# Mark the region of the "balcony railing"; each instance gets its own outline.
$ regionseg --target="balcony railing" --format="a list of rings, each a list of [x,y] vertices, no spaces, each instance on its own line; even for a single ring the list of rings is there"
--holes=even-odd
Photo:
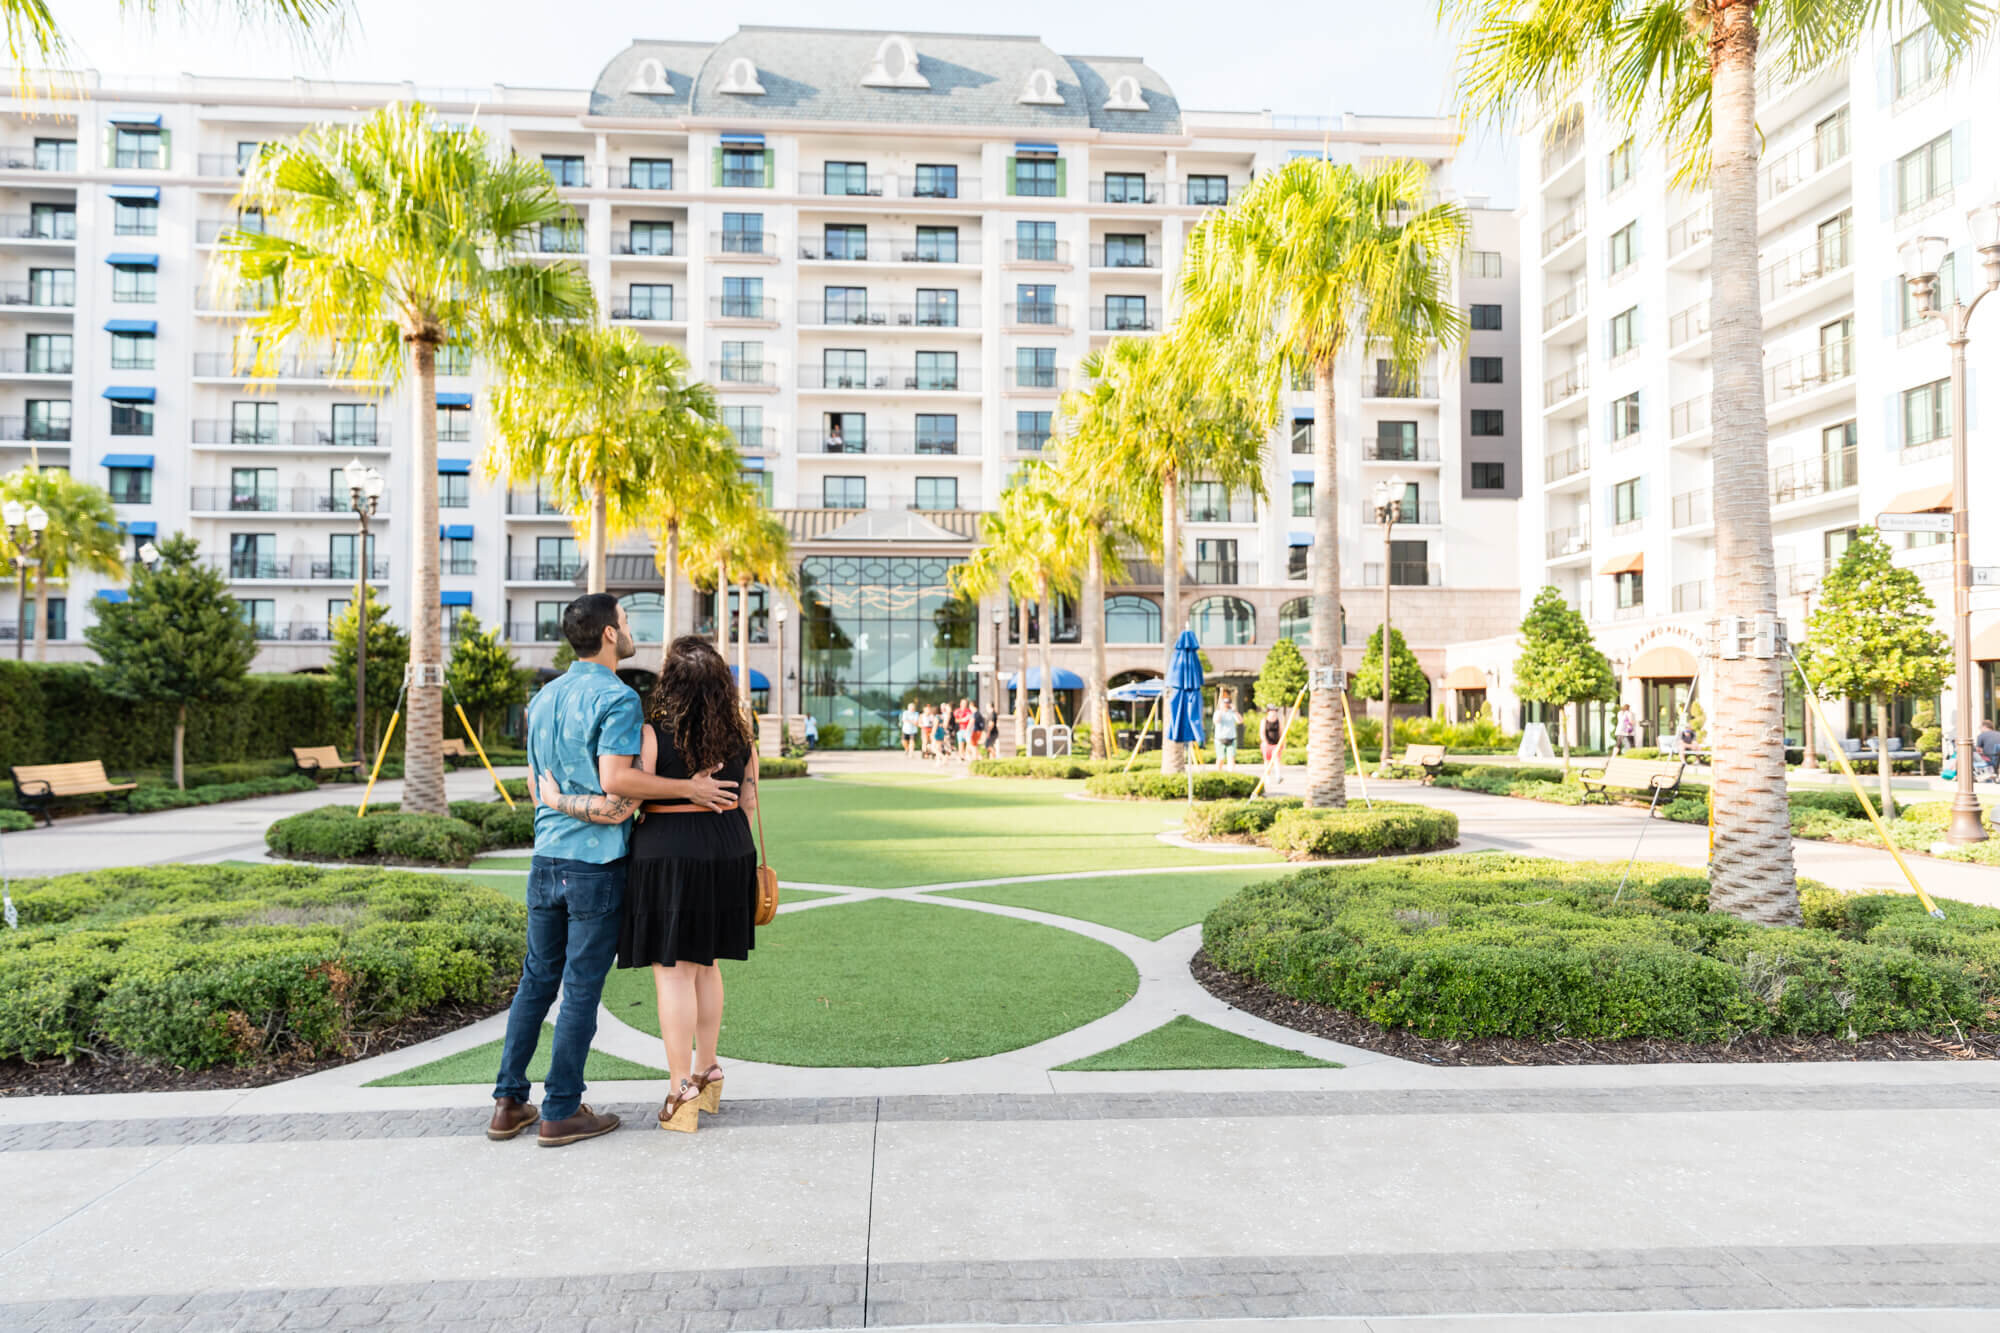
[[[1542,252],[1545,258],[1582,232],[1585,224],[1586,212],[1584,205],[1579,203],[1545,228],[1542,237]]]
[[[1545,454],[1545,482],[1550,483],[1561,481],[1588,470],[1591,465],[1590,448],[1588,444],[1576,444],[1563,449],[1551,451]]]
[[[1667,235],[1667,255],[1672,258],[1709,239],[1712,234],[1712,208],[1705,205],[1670,226]]]
[[[1005,262],[1013,264],[1057,264],[1066,265],[1070,263],[1069,242],[1055,239],[1025,241],[1014,239],[1005,241],[1003,253]]]
[[[194,309],[201,311],[219,311],[237,313],[268,310],[273,303],[274,293],[264,287],[252,287],[224,293],[206,283],[194,288]]]
[[[76,214],[71,212],[0,216],[0,238],[19,240],[73,241],[76,236]]]
[[[931,431],[887,429],[870,430],[861,436],[802,427],[797,433],[798,450],[803,454],[953,456],[975,456],[979,453],[977,433],[963,433],[948,436]]]
[[[937,328],[977,327],[980,322],[978,305],[963,303],[899,303],[846,300],[800,301],[798,308],[798,323],[811,326]]]
[[[679,187],[679,178],[670,161],[637,164],[631,163],[612,166],[609,188],[655,192],[673,191]]]
[[[1710,395],[1702,394],[1672,405],[1670,412],[1670,438],[1678,439],[1705,431],[1710,427]]]
[[[1677,614],[1705,610],[1708,603],[1708,582],[1704,580],[1694,580],[1676,584],[1672,590],[1672,611]]]
[[[1776,584],[1779,596],[1798,596],[1818,588],[1827,571],[1827,565],[1822,562],[1807,561],[1788,564],[1779,566],[1776,572]]]
[[[675,232],[655,230],[643,233],[635,240],[635,233],[629,229],[612,232],[612,251],[614,255],[637,257],[670,257],[683,253],[677,246]]]
[[[587,249],[587,237],[583,226],[579,224],[571,227],[547,227],[526,238],[521,248],[523,252],[536,254],[577,255],[584,254]]]
[[[1850,137],[1847,116],[1831,117],[1826,129],[1816,132],[1813,138],[1762,166],[1758,176],[1760,203],[1768,203],[1791,191],[1804,181],[1848,157],[1850,149]]]
[[[264,622],[252,621],[253,637],[260,642],[331,642],[333,636],[330,625],[324,621]]]
[[[670,296],[662,295],[640,300],[628,299],[611,307],[609,318],[614,321],[639,322],[684,322],[687,317],[684,301],[678,302]]]
[[[1442,586],[1441,567],[1438,563],[1395,561],[1388,564],[1389,582],[1391,586]],[[1382,587],[1384,579],[1384,566],[1380,561],[1363,564],[1362,587]]]
[[[871,237],[864,239],[841,239],[830,241],[824,238],[804,238],[799,245],[799,258],[806,261],[923,264],[975,264],[980,261],[977,241],[965,238],[917,236],[903,237]]]
[[[1545,181],[1580,156],[1584,148],[1585,136],[1580,131],[1558,137],[1544,147],[1541,158],[1542,178]]]
[[[1438,378],[1433,375],[1420,375],[1400,377],[1365,372],[1361,378],[1361,394],[1362,398],[1391,399],[1433,399],[1439,396]]]
[[[1544,406],[1548,409],[1588,388],[1588,368],[1586,363],[1579,363],[1562,373],[1547,379],[1544,384]]]
[[[889,178],[875,173],[838,173],[830,180],[825,172],[799,172],[798,193],[806,195],[820,195],[830,197],[883,197]]]
[[[874,365],[861,370],[808,364],[799,367],[799,387],[803,390],[869,390],[881,392],[975,392],[980,386],[980,368],[970,365],[936,368]]]
[[[711,362],[710,367],[710,377],[713,382],[723,385],[749,385],[763,387],[776,387],[778,382],[776,365],[766,362]]]
[[[1709,490],[1697,489],[1672,496],[1672,526],[1675,530],[1691,527],[1705,525],[1713,521]]]
[[[1852,263],[1851,227],[1844,226],[1819,236],[1814,244],[1806,246],[1763,268],[1759,274],[1759,300],[1767,305],[1791,293],[1849,268]]]
[[[1550,530],[1546,534],[1546,557],[1552,560],[1589,552],[1591,548],[1591,533],[1587,526],[1567,526]]]
[[[1006,448],[1011,452],[1030,453],[1040,453],[1045,449],[1052,437],[1051,432],[1043,431],[1024,431],[1010,430],[1005,433]]]
[[[72,173],[80,170],[75,141],[66,140],[48,144],[0,145],[0,170],[34,170]]]
[[[725,256],[753,256],[778,257],[776,233],[763,232],[715,231],[710,233],[710,254]]]
[[[1165,186],[1163,182],[1142,182],[1135,184],[1101,178],[1089,183],[1089,201],[1093,203],[1114,204],[1156,205],[1164,202]]]
[[[1120,333],[1131,332],[1157,332],[1160,327],[1160,316],[1158,311],[1151,308],[1137,311],[1112,309],[1102,306],[1095,306],[1090,309],[1091,331]]]
[[[560,622],[556,620],[534,622],[509,622],[507,629],[507,640],[512,643],[552,643],[561,642],[563,638]]]
[[[1189,498],[1185,512],[1186,521],[1193,523],[1253,523],[1258,520],[1255,498],[1247,495],[1231,495],[1220,501]]]
[[[199,378],[239,380],[264,379],[282,379],[362,382],[353,369],[331,356],[304,355],[280,358],[267,368],[254,373],[248,364],[238,365],[232,353],[195,353],[192,359],[193,377]]]
[[[1069,309],[1067,305],[1053,302],[1027,302],[1003,306],[1003,324],[1010,327],[1028,327],[1058,329],[1067,329],[1069,325]]]
[[[440,573],[452,575],[473,575],[477,573],[477,559],[473,556],[462,556],[458,557],[446,556],[440,559]]]
[[[1710,326],[1711,303],[1706,298],[1670,316],[1668,342],[1669,348],[1678,348],[1708,333]]]
[[[1406,499],[1398,503],[1396,525],[1438,526],[1441,522],[1441,502],[1434,500],[1423,500],[1412,502]],[[1360,522],[1366,526],[1381,526],[1380,518],[1373,503],[1364,503],[1358,507]]]
[[[1850,446],[1815,457],[1771,468],[1771,502],[1781,504],[1847,489],[1858,485],[1858,446]]]
[[[73,350],[43,351],[23,347],[0,349],[0,374],[69,375],[73,373],[74,356]]]
[[[1128,268],[1155,269],[1160,268],[1161,254],[1159,249],[1149,244],[1142,247],[1127,245],[1108,246],[1100,243],[1090,245],[1090,267],[1097,269],[1124,269]]]
[[[245,175],[249,162],[233,154],[200,154],[197,158],[197,175],[207,178],[218,179],[240,178]]]
[[[528,492],[509,490],[506,500],[506,513],[512,516],[566,517],[565,511],[548,497],[538,492]]]
[[[1240,559],[1198,560],[1187,561],[1185,574],[1189,583],[1199,585],[1241,586],[1257,584],[1257,564],[1254,560]]]
[[[1201,181],[1189,180],[1184,182],[1184,203],[1191,206],[1226,206],[1240,187],[1229,181]]]
[[[1611,614],[1613,621],[1626,621],[1643,618],[1647,613],[1646,605],[1642,601],[1629,605],[1614,605]]]
[[[1364,460],[1374,462],[1439,462],[1439,441],[1434,437],[1391,436],[1387,437],[1367,437],[1362,440],[1362,455]]]
[[[1855,374],[1853,339],[1847,338],[1824,344],[1802,355],[1768,368],[1766,372],[1766,399],[1774,405],[1850,378]]]
[[[0,417],[0,440],[60,443],[68,443],[72,436],[72,423],[68,421],[53,421],[31,420],[24,416]]]
[[[207,563],[232,580],[246,580],[316,582],[333,581],[352,582],[361,577],[364,562],[356,557],[322,558],[302,555],[265,557],[233,554],[207,556]],[[388,559],[378,558],[369,563],[366,576],[370,582],[385,580],[391,575]]]
[[[740,426],[729,429],[732,439],[737,449],[742,452],[759,453],[775,449],[777,442],[777,428],[762,426]]]
[[[1018,390],[1060,390],[1067,387],[1067,369],[1060,367],[1022,367],[1017,365],[1004,368],[1005,384],[1007,388]]]
[[[72,309],[75,305],[75,285],[73,277],[67,282],[0,281],[0,305],[36,307],[54,309]]]
[[[569,583],[581,576],[585,562],[579,557],[513,557],[508,563],[509,580],[517,582]]]
[[[274,487],[191,487],[190,508],[198,512],[347,514],[354,512],[348,489],[318,489],[307,487],[280,488]],[[386,513],[389,509],[389,498],[386,494],[377,501],[377,513]]]
[[[776,322],[778,318],[778,302],[774,299],[724,295],[711,297],[709,315],[712,320],[739,320],[763,322]]]
[[[1543,328],[1545,332],[1575,316],[1583,309],[1587,298],[1587,283],[1578,282],[1561,295],[1545,303],[1543,310]]]
[[[906,175],[895,176],[897,198],[955,199],[976,200],[981,197],[980,179],[961,171],[949,177]]]

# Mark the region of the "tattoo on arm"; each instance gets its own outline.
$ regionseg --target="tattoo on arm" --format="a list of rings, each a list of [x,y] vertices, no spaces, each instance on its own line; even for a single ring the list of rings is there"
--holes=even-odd
[[[635,799],[601,794],[565,794],[555,798],[551,808],[565,815],[588,822],[614,824],[628,819],[641,803]]]

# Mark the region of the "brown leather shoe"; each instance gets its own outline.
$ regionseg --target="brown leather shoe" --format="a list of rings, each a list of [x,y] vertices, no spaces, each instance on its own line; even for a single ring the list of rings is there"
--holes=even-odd
[[[559,1121],[541,1121],[538,1131],[538,1142],[541,1147],[557,1147],[610,1133],[620,1126],[620,1118],[614,1114],[597,1114],[586,1104],[582,1104],[576,1113]]]
[[[539,1112],[534,1105],[517,1098],[495,1098],[495,1110],[486,1132],[488,1138],[495,1141],[510,1140],[539,1121]]]

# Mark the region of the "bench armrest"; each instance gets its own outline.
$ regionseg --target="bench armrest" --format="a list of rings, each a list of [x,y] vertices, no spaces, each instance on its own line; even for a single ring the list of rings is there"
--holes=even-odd
[[[53,787],[44,779],[23,779],[16,777],[14,781],[18,795],[24,797],[53,797]]]

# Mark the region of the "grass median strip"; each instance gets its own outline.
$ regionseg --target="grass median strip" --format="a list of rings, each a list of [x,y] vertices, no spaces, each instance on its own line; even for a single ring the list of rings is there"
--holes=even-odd
[[[1339,1068],[1343,1066],[1217,1028],[1181,1014],[1160,1027],[1106,1051],[1056,1067],[1056,1072]]]
[[[1149,940],[1158,940],[1182,928],[1199,923],[1211,909],[1248,884],[1288,872],[1286,866],[1276,865],[1216,871],[1162,871],[1145,875],[1083,877],[1053,881],[1017,883],[947,891],[933,895],[1018,907],[1105,925]]]
[[[405,1087],[441,1085],[492,1085],[498,1070],[503,1042],[498,1040],[369,1082],[367,1087]],[[594,1082],[621,1080],[666,1080],[666,1071],[632,1062],[616,1055],[593,1049],[586,1059],[585,1079]],[[544,1082],[549,1069],[554,1038],[553,1027],[544,1023],[534,1057],[530,1061],[528,1077],[531,1082]]]

